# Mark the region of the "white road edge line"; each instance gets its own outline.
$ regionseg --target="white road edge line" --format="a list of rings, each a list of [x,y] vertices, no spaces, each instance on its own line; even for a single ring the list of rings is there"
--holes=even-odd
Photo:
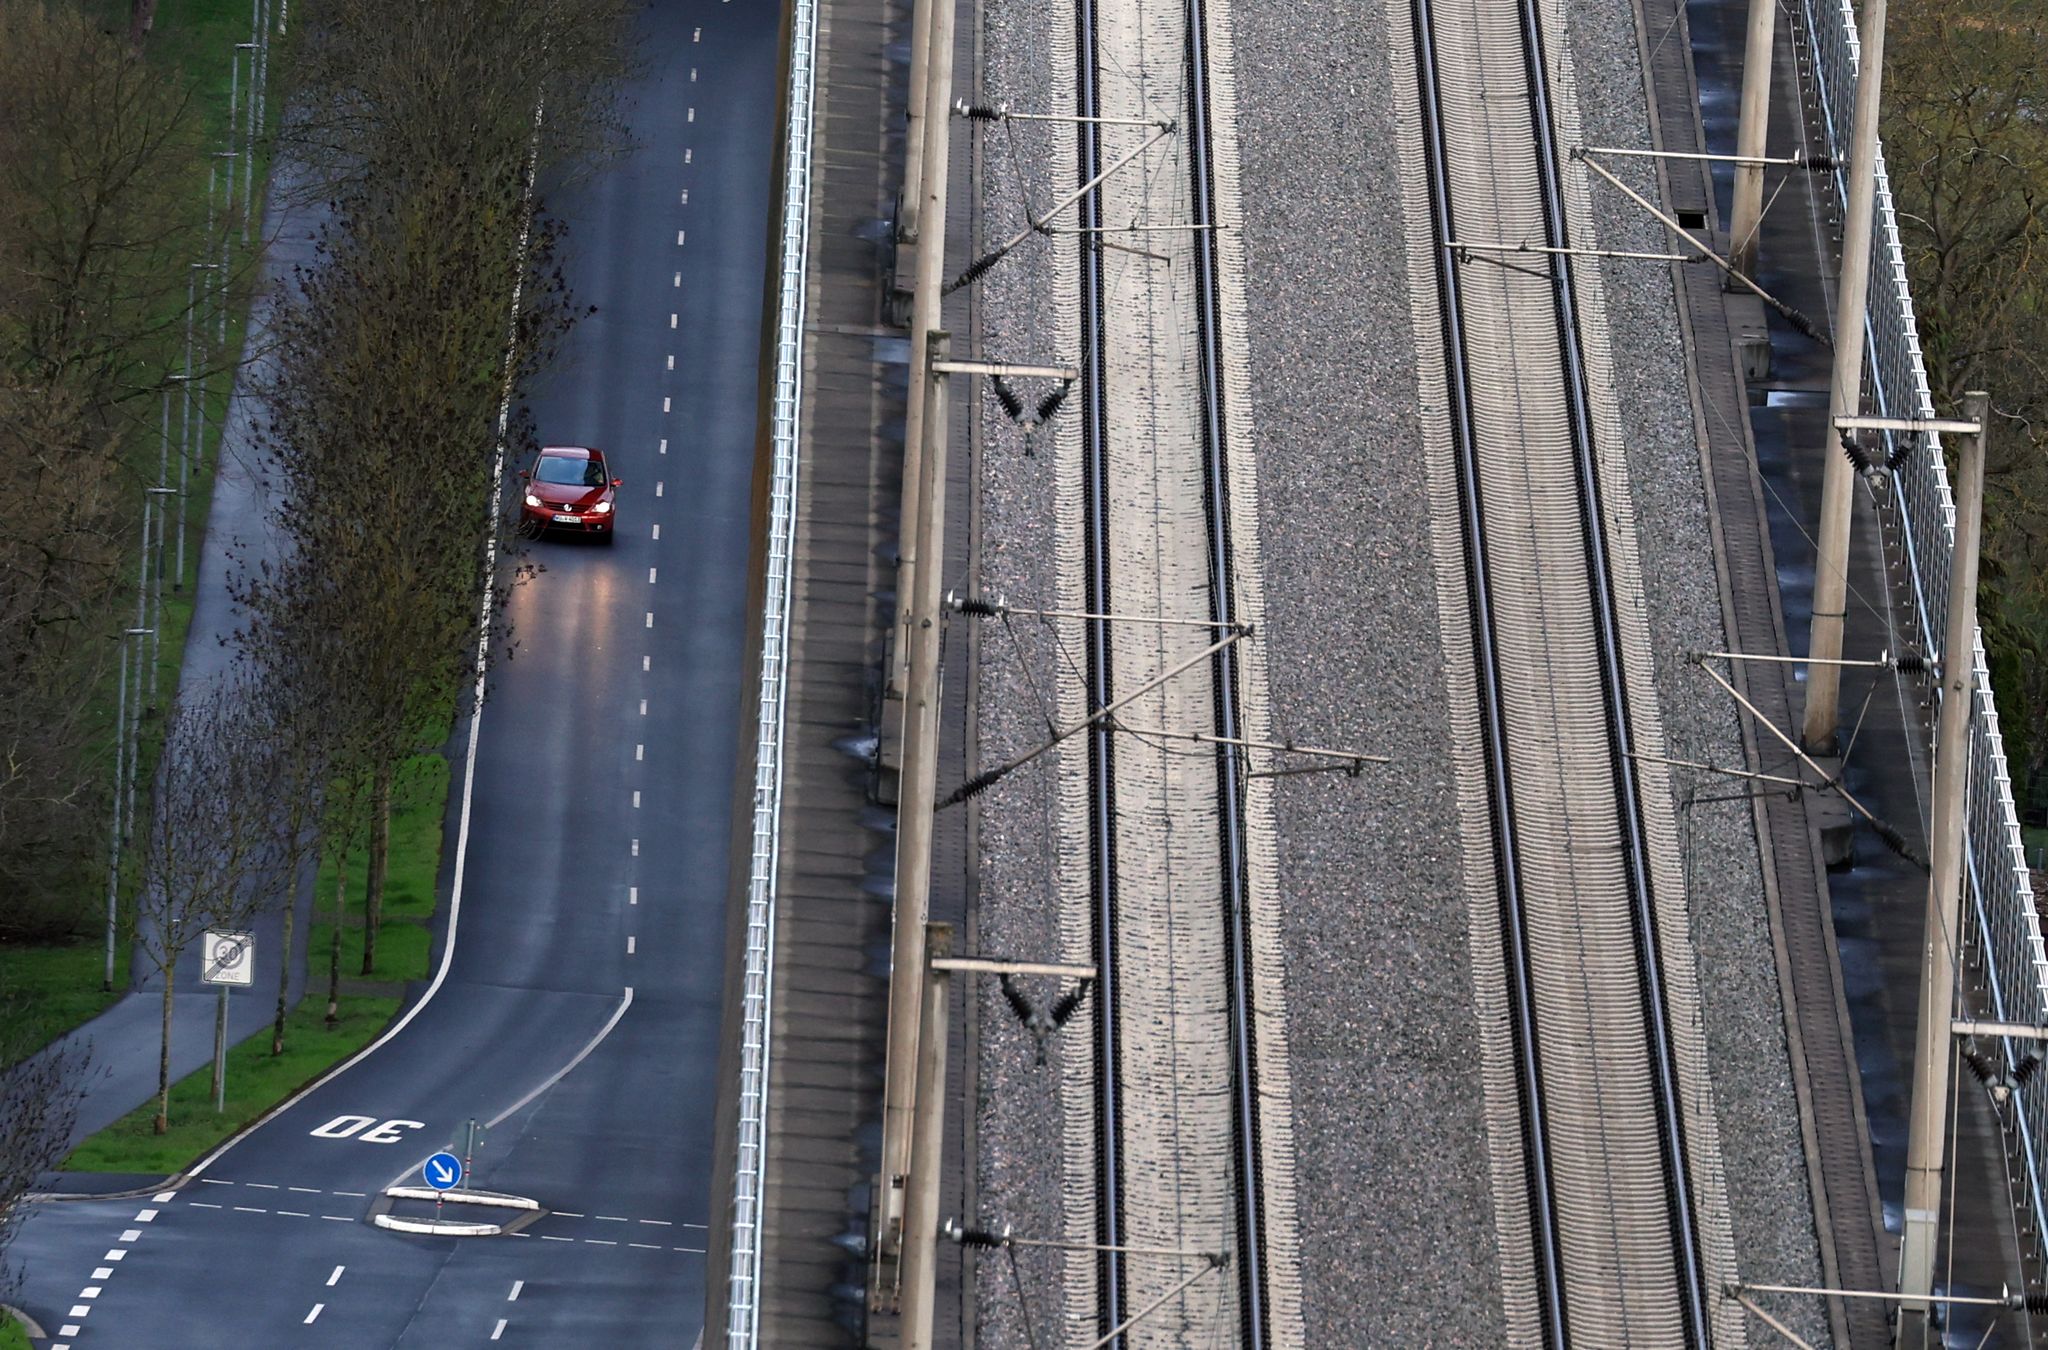
[[[616,1026],[633,1002],[634,992],[632,986],[626,986],[619,1004],[607,1022],[573,1059],[512,1105],[487,1122],[485,1128],[494,1129],[506,1119],[515,1114],[557,1083],[588,1057]]]
[[[187,1177],[196,1177],[244,1139],[393,1040],[432,1001],[451,969],[459,924],[490,635],[496,550],[494,541],[486,541],[487,558],[473,696],[448,920],[441,961],[427,990],[378,1039],[269,1110],[185,1172]],[[518,262],[510,303],[511,324],[515,331],[523,292],[524,264],[530,240],[541,125],[544,117],[544,98],[536,102],[523,191],[524,218],[517,247]],[[490,500],[495,511],[502,489],[508,435],[512,372],[517,345],[507,348]]]

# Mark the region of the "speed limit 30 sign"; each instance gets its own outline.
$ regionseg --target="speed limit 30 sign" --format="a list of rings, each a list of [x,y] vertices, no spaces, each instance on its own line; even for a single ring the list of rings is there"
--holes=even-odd
[[[219,985],[247,986],[252,984],[254,975],[253,934],[245,931],[208,931],[203,934],[201,944],[202,982]]]

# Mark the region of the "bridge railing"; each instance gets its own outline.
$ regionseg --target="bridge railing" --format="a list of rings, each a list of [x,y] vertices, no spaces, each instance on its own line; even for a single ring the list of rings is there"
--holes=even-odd
[[[1966,902],[1977,919],[1965,985],[1977,989],[1984,1015],[2007,1021],[2048,1026],[2048,959],[2026,865],[2014,796],[1980,633],[1968,655],[1973,671],[1965,841]],[[1866,312],[1866,392],[1877,415],[1905,418],[1935,415],[1915,321],[1895,206],[1881,153],[1877,162],[1871,286]],[[1948,579],[1954,546],[1955,508],[1938,440],[1929,437],[1930,449],[1911,454],[1890,477],[1922,650],[1939,653],[1946,627]],[[1839,165],[1847,165],[1860,47],[1849,0],[1801,0],[1813,49],[1813,78],[1829,151]],[[2002,1112],[2014,1160],[2013,1197],[2032,1262],[2047,1261],[2048,1202],[2044,1202],[2044,1180],[2048,1180],[2048,1073],[2039,1073],[2020,1086]],[[2009,1071],[2026,1047],[2005,1039],[2000,1052]],[[1847,200],[1842,168],[1835,170],[1838,200]]]
[[[770,419],[771,455],[762,632],[758,677],[755,773],[752,795],[751,852],[743,943],[738,1101],[724,1345],[730,1350],[754,1350],[760,1343],[763,1202],[765,1198],[775,933],[793,569],[798,512],[804,328],[811,201],[811,168],[818,17],[817,0],[791,0],[785,126]]]

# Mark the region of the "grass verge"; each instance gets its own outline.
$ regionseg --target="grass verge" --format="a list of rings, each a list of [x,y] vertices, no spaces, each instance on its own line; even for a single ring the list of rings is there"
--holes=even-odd
[[[342,930],[343,946],[340,973],[343,980],[409,981],[426,979],[430,973],[431,937],[429,929],[421,923],[388,920],[380,926],[375,970],[367,976],[362,973],[363,928],[349,925]],[[330,922],[313,925],[308,949],[309,995],[324,997],[331,956],[331,946],[334,929]]]
[[[0,1350],[31,1350],[31,1343],[22,1325],[12,1315],[0,1315]]]
[[[451,770],[447,759],[437,752],[413,757],[400,768],[395,783],[384,913],[388,917],[428,919],[434,911],[444,816]],[[316,916],[332,914],[336,875],[335,859],[323,858],[316,887]],[[367,855],[360,848],[351,853],[349,861],[349,904],[360,911]]]
[[[288,1019],[285,1054],[271,1056],[269,1035],[259,1034],[229,1049],[225,1107],[219,1114],[212,1109],[210,1064],[172,1085],[169,1132],[154,1134],[155,1099],[82,1142],[62,1166],[67,1170],[171,1175],[185,1168],[290,1095],[375,1039],[398,1011],[399,998],[346,997],[341,1000],[339,1024],[331,1031],[324,1026],[324,1000],[306,999]]]
[[[115,1001],[120,993],[103,991],[104,948],[93,943],[70,946],[20,946],[0,943],[0,991],[7,993],[8,1006],[0,1011],[7,1019],[8,1042],[29,1052],[89,1020]],[[118,972],[125,978],[125,963]]]

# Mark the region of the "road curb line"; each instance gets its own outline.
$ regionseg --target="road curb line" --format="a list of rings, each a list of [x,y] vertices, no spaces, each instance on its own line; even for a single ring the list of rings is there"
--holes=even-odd
[[[541,1209],[539,1202],[530,1198],[515,1195],[474,1190],[454,1189],[443,1192],[426,1187],[406,1186],[394,1186],[385,1190],[382,1194],[393,1199],[424,1200],[536,1211]]]
[[[478,1237],[497,1236],[504,1232],[503,1226],[498,1224],[466,1223],[398,1218],[388,1214],[376,1214],[370,1219],[374,1226],[397,1232],[418,1235],[464,1237]]]

